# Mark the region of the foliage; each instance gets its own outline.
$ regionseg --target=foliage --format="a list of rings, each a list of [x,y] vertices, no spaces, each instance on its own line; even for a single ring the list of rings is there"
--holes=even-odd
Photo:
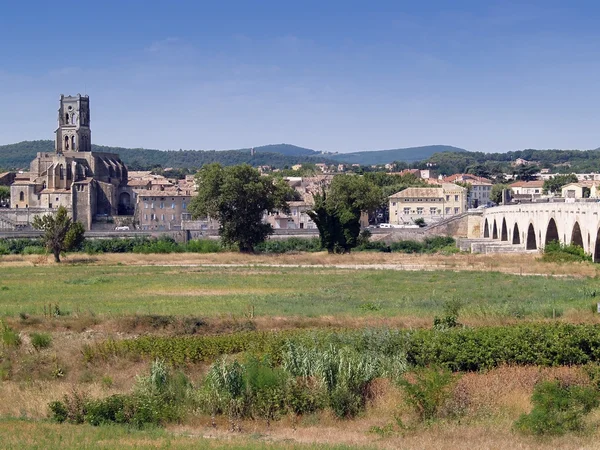
[[[347,175],[339,175],[334,177],[328,190],[314,196],[315,203],[312,211],[307,212],[318,228],[322,247],[330,253],[346,253],[358,245],[358,239],[361,228],[360,221],[361,213],[372,210],[381,204],[381,189],[362,177]]]
[[[92,425],[100,425],[110,423],[125,423],[140,427],[147,424],[158,425],[178,420],[182,415],[190,397],[191,384],[182,373],[172,374],[161,360],[156,360],[151,364],[150,373],[144,377],[138,377],[132,394],[113,395],[103,399],[92,400],[85,396],[75,391],[70,395],[65,395],[62,401],[54,401],[49,404],[52,419],[58,422],[81,423],[86,422]]]
[[[50,347],[52,342],[52,336],[46,333],[34,333],[36,332],[30,334],[31,343],[35,350],[40,351],[38,350],[44,349]]]
[[[406,403],[413,408],[421,421],[430,420],[437,418],[441,408],[451,395],[451,389],[456,380],[452,373],[448,369],[432,368],[423,368],[410,374],[410,377],[405,376],[397,380],[398,385],[403,389]]]
[[[546,244],[542,258],[543,261],[550,262],[556,262],[560,263],[567,262],[591,262],[592,259],[591,255],[586,254],[583,248],[574,244],[565,245],[557,241],[553,241]]]
[[[0,185],[0,204],[4,203],[8,203],[10,199],[10,187],[6,186]]]
[[[544,181],[543,186],[543,190],[545,194],[549,192],[555,194],[560,193],[563,186],[570,183],[577,183],[578,179],[576,175],[571,173],[571,174],[556,175]]]
[[[70,250],[82,244],[83,238],[83,227],[81,224],[77,225],[68,216],[67,208],[60,206],[55,215],[48,214],[41,216],[35,216],[31,226],[44,232],[42,239],[46,247],[54,256],[56,262],[60,262],[60,253]]]
[[[307,331],[257,332],[244,332],[215,336],[171,337],[149,336],[97,343],[84,348],[84,355],[87,361],[118,355],[141,357],[160,358],[175,364],[194,363],[204,361],[212,361],[222,355],[248,351],[254,354],[269,354],[274,363],[291,358],[288,343],[292,343],[299,349],[292,362],[310,356],[316,362],[318,356],[312,356],[311,349],[327,350],[332,344],[336,350],[342,345],[361,353],[361,359],[366,354],[380,354],[383,360],[376,362],[387,371],[403,366],[393,359],[406,357],[408,364],[419,367],[438,365],[456,371],[477,371],[505,364],[550,366],[567,365],[579,365],[600,361],[600,325],[574,325],[562,323],[538,323],[507,327],[453,328],[441,332],[436,330],[380,330],[325,332]],[[334,355],[330,350],[331,357],[350,359],[350,354]],[[316,366],[312,364],[299,366],[312,372]],[[302,372],[289,366],[290,373],[302,376]]]
[[[242,252],[253,252],[255,246],[265,240],[267,236],[273,232],[271,225],[264,223],[262,219],[264,213],[272,213],[277,210],[288,211],[287,200],[292,196],[292,191],[288,184],[282,179],[275,179],[269,176],[263,176],[255,169],[248,165],[224,167],[219,164],[210,164],[202,168],[196,176],[198,187],[198,195],[194,197],[190,203],[189,210],[194,217],[211,217],[216,219],[220,222],[219,234],[224,245],[237,245]]]
[[[318,238],[305,238],[291,237],[286,239],[269,239],[257,245],[255,250],[260,253],[273,253],[277,254],[291,252],[313,252],[322,251],[320,241]]]
[[[37,238],[30,239],[26,238],[2,238],[0,241],[0,254],[26,254],[25,251],[26,248],[38,248],[42,250],[40,251],[45,251],[44,244],[42,240]]]
[[[494,186],[493,184],[490,194],[490,201],[491,201],[497,204],[501,204],[503,201],[503,191],[511,188],[509,187],[511,186],[504,184],[495,184]]]
[[[284,144],[256,147],[254,156],[248,149],[218,151],[212,150],[205,151],[199,150],[172,150],[166,151],[149,149],[103,146],[92,144],[92,151],[118,154],[130,170],[149,170],[164,167],[170,167],[178,169],[198,168],[211,163],[219,163],[226,166],[245,164],[256,166],[266,165],[280,168],[297,164],[324,162],[325,163],[335,163],[326,155],[322,155],[313,150]],[[20,168],[29,167],[29,163],[35,158],[38,152],[54,152],[54,143],[50,140],[41,140],[37,141],[26,141],[14,144],[0,146],[0,166],[11,168]]]
[[[538,435],[561,435],[570,431],[580,431],[584,428],[583,418],[599,405],[599,392],[594,388],[574,385],[570,386],[558,381],[545,381],[536,385],[532,396],[533,410],[528,414],[524,414],[514,423],[517,430]]]
[[[6,324],[2,322],[2,342],[4,346],[8,348],[15,347],[19,347],[22,341],[19,333],[14,330]]]
[[[413,219],[414,224],[419,226],[420,227],[424,227],[427,225],[424,218],[420,217]]]

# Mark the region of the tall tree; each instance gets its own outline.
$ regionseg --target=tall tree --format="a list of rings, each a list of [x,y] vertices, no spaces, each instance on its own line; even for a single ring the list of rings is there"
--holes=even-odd
[[[7,186],[0,186],[0,204],[7,203],[9,202],[10,198],[10,188]]]
[[[317,226],[320,235],[321,245],[331,253],[346,253],[356,246],[360,233],[360,218],[362,212],[367,212],[379,206],[382,200],[382,193],[380,188],[363,177],[350,175],[339,175],[334,177],[328,189],[314,197],[315,203],[314,207],[308,214]]]
[[[198,188],[198,194],[190,203],[189,210],[194,218],[205,217],[210,217],[220,222],[219,234],[224,244],[229,245],[237,245],[242,252],[252,252],[255,246],[265,240],[267,236],[273,232],[271,225],[263,222],[262,218],[265,212],[271,213],[277,210],[289,212],[287,201],[293,196],[293,191],[283,179],[276,179],[270,176],[263,176],[255,169],[248,165],[243,165],[224,167],[217,163],[202,166],[196,177]]]
[[[84,235],[84,229],[82,224],[78,222],[73,222],[69,216],[66,207],[60,206],[55,215],[48,214],[35,217],[32,223],[33,227],[44,232],[42,238],[46,247],[54,256],[56,263],[60,262],[60,254],[65,251],[71,250],[81,245]]]
[[[574,174],[567,174],[565,175],[556,175],[544,181],[543,189],[545,193],[559,193],[564,185],[571,183],[577,183],[579,178]]]

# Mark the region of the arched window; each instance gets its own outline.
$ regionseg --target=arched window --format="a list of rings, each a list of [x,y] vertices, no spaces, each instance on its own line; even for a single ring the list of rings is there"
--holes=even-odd
[[[19,199],[20,201],[24,201],[24,193],[22,190],[19,195]]]
[[[69,124],[69,114],[67,113],[65,113],[65,124]]]
[[[60,180],[64,180],[64,168],[62,164],[59,167],[59,176]]]
[[[75,136],[72,136],[71,139],[72,144],[71,147],[73,151],[76,149],[75,140]]]
[[[65,146],[64,150],[69,150],[69,137],[67,136],[65,136]]]

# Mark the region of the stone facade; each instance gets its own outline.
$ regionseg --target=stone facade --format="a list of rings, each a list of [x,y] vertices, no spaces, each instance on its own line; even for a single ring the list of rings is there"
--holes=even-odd
[[[411,187],[397,193],[389,197],[389,204],[390,224],[399,225],[413,224],[416,218],[423,218],[427,223],[439,221],[453,215],[460,214],[466,211],[467,205],[467,189],[452,183],[443,183],[441,187]]]
[[[73,219],[82,223],[87,230],[92,229],[92,223],[99,217],[104,218],[120,215],[133,215],[133,190],[127,186],[128,170],[117,154],[95,152],[91,152],[91,140],[89,102],[88,96],[67,96],[61,95],[55,144],[55,153],[39,153],[31,163],[29,172],[18,175],[11,187],[11,208],[18,209],[28,208],[45,209],[50,212],[63,205],[71,212]]]

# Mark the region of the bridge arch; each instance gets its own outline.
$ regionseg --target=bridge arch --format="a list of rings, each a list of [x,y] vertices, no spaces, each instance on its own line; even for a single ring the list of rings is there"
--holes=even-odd
[[[595,248],[593,254],[593,261],[597,263],[600,262],[600,227],[597,231],[596,239],[595,244]]]
[[[504,217],[502,221],[501,236],[501,241],[508,241],[508,232],[507,227],[506,220]]]
[[[520,236],[519,228],[517,223],[515,222],[513,230],[512,240],[512,244],[519,244],[521,243]]]
[[[578,221],[576,221],[573,227],[573,229],[571,235],[571,245],[576,245],[584,249],[584,245],[583,238],[580,226]]]
[[[555,241],[559,242],[560,240],[557,227],[556,222],[554,218],[551,218],[548,224],[546,232],[545,241],[545,245],[549,244],[551,242]]]
[[[498,230],[496,221],[494,218],[493,226],[492,239],[498,239]]]
[[[490,236],[489,230],[489,226],[487,218],[486,217],[484,224],[484,233],[483,237],[485,238],[489,238]]]
[[[526,249],[529,250],[535,250],[537,249],[537,245],[536,240],[535,231],[532,223],[530,223],[528,229],[527,234]]]

